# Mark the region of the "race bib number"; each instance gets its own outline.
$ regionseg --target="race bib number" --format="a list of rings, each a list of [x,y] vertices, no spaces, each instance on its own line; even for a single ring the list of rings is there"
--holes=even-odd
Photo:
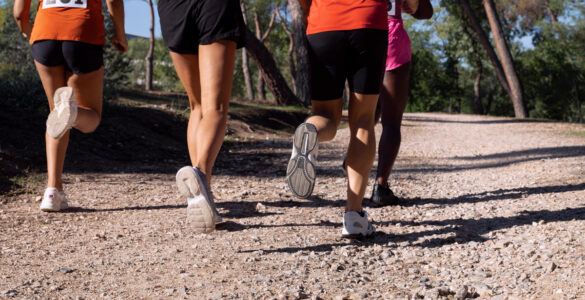
[[[59,7],[80,8],[87,8],[87,1],[89,0],[44,0],[42,8],[44,9],[49,8]]]
[[[388,4],[388,6],[387,11],[389,16],[395,16],[396,14],[396,0],[387,0]]]

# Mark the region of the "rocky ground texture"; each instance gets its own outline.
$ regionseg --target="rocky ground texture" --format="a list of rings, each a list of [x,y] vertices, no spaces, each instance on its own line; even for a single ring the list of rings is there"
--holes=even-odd
[[[221,152],[212,186],[223,221],[212,234],[193,234],[186,221],[186,200],[179,197],[172,172],[141,171],[121,172],[65,171],[65,189],[72,209],[61,213],[39,212],[40,196],[44,190],[42,177],[33,192],[6,196],[0,208],[0,298],[109,299],[147,298],[240,299],[532,299],[585,299],[585,127],[581,125],[487,117],[439,114],[406,114],[403,129],[403,144],[390,182],[395,193],[409,201],[409,206],[376,208],[365,206],[378,232],[372,239],[353,241],[340,238],[346,183],[340,167],[348,140],[348,128],[341,129],[334,141],[320,144],[318,178],[313,196],[306,200],[295,199],[287,189],[284,176],[290,150],[290,136],[233,143]],[[183,163],[170,161],[179,169]],[[372,192],[369,184],[366,197]]]

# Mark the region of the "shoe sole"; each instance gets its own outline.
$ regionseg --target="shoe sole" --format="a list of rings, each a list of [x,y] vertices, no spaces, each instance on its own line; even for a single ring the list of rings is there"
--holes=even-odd
[[[63,87],[56,90],[54,97],[54,108],[49,115],[46,122],[47,133],[54,139],[58,139],[64,135],[69,130],[77,115],[77,105],[73,97],[73,90],[69,87]],[[59,113],[58,109],[61,105],[61,103],[68,103],[65,110]]]
[[[343,235],[342,233],[341,237],[347,239],[361,240],[369,238],[373,236],[375,234],[373,233],[368,235],[358,234],[353,234]]]
[[[179,170],[176,176],[176,181],[180,194],[188,199],[187,216],[187,220],[196,232],[205,233],[212,232],[215,228],[215,223],[213,217],[213,210],[207,198],[209,197],[202,189],[204,179],[199,176],[192,167],[187,166]]]
[[[376,230],[374,229],[373,231],[368,234],[357,233],[353,234],[346,234],[342,233],[341,236],[342,238],[353,239],[364,239],[372,237],[376,234]]]
[[[286,178],[288,186],[294,195],[299,198],[308,198],[311,194],[313,190],[316,176],[314,164],[307,158],[315,148],[317,144],[317,132],[314,126],[304,123],[297,128],[293,137],[293,145],[298,155],[290,160],[287,167],[287,174]]]
[[[40,210],[44,212],[57,212],[62,211],[68,209],[68,204],[62,205],[58,208],[55,207],[51,205],[43,206],[43,205],[41,202]]]

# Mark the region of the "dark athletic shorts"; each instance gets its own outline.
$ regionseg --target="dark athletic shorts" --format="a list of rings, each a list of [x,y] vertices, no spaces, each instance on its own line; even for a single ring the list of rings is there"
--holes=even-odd
[[[74,41],[42,40],[34,43],[31,48],[33,58],[41,64],[49,67],[56,66],[65,65],[66,69],[75,74],[83,74],[92,72],[97,70],[103,66],[103,47],[96,45]]]
[[[166,46],[173,52],[184,54],[198,54],[198,46],[209,44],[221,40],[228,40],[236,42],[238,48],[243,47],[245,40],[245,26],[238,0],[160,0],[158,4],[162,35]]]
[[[343,31],[330,31],[307,35],[309,49],[311,100],[331,100],[341,98],[347,78],[351,92],[362,94],[379,94],[384,72],[388,40],[388,31],[377,29],[359,29]]]

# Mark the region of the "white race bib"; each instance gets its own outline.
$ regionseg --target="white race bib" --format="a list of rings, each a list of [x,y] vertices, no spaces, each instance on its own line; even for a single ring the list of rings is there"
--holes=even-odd
[[[388,6],[388,7],[387,11],[389,16],[395,16],[396,14],[396,0],[387,0]],[[60,0],[56,0],[58,1]]]
[[[87,1],[89,0],[44,0],[43,2],[42,9],[58,7],[80,8],[87,8]]]

